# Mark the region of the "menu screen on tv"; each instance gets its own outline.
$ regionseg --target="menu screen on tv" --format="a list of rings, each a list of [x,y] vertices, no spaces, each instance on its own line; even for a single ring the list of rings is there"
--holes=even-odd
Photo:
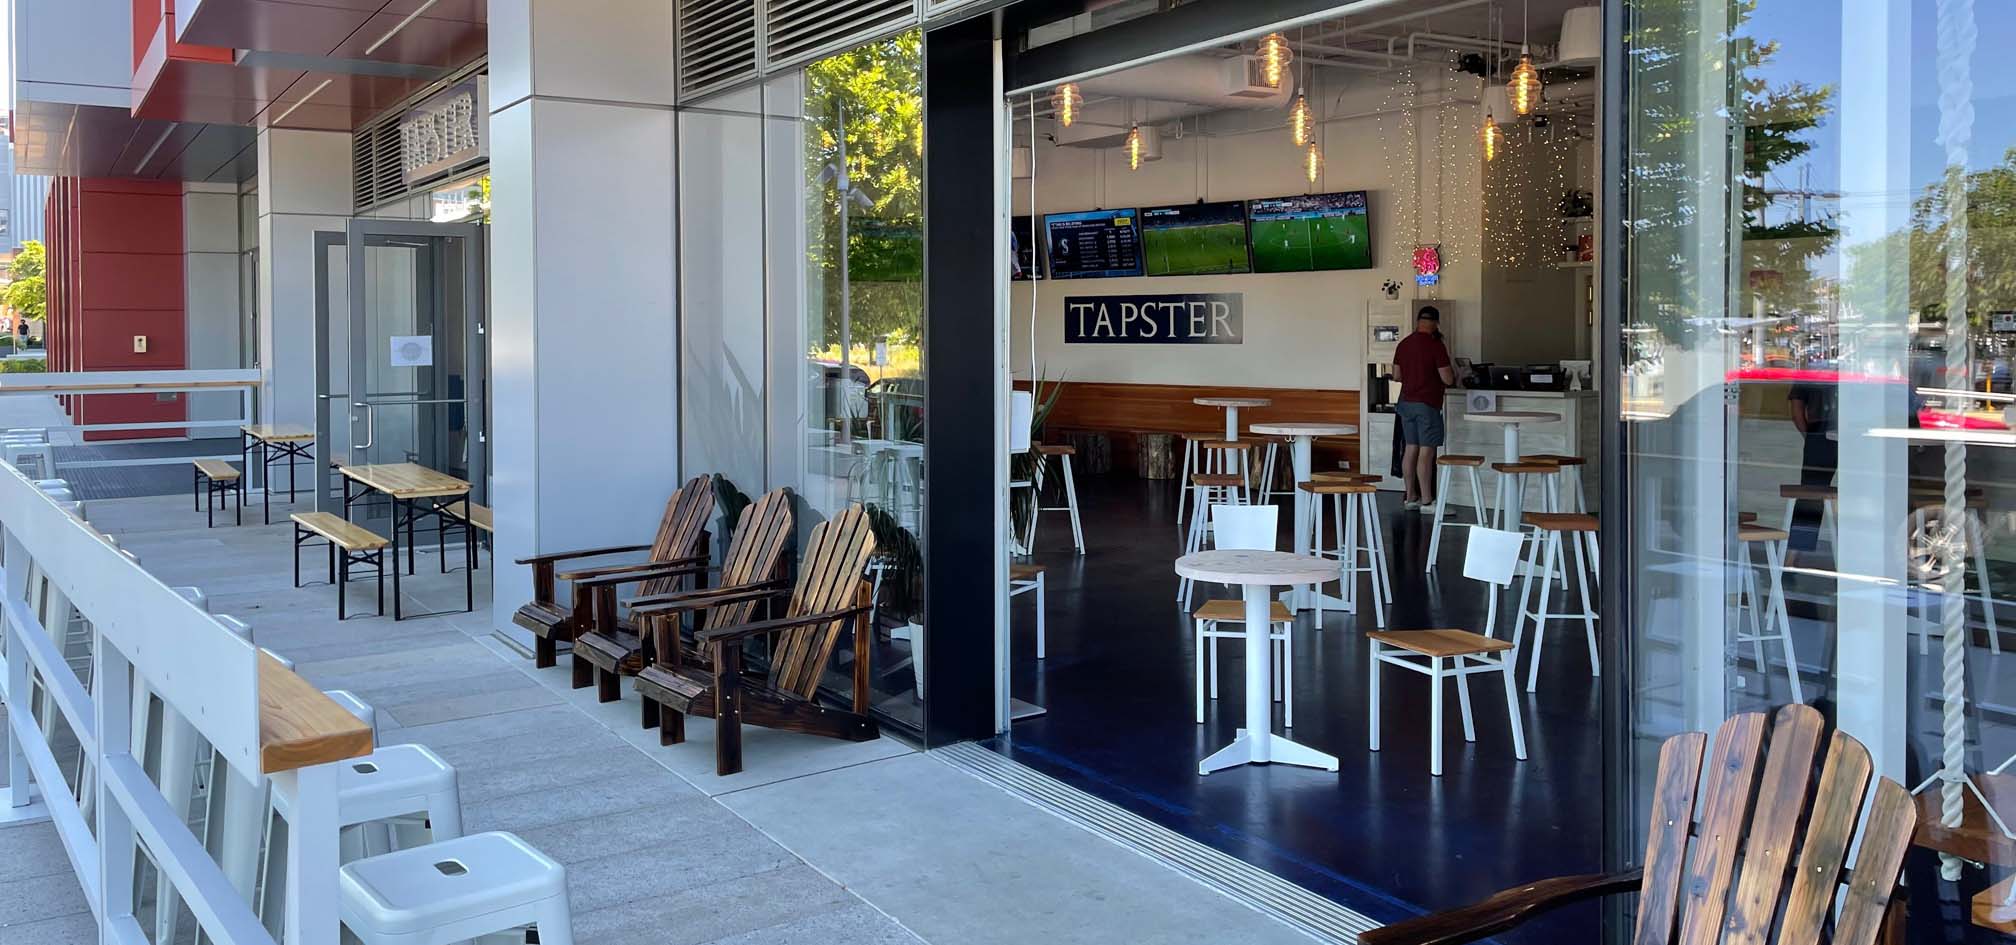
[[[1145,208],[1140,211],[1141,238],[1146,272],[1149,276],[1236,274],[1251,272],[1247,236],[1246,209],[1243,200]]]
[[[1139,276],[1143,274],[1136,210],[1122,209],[1050,214],[1046,216],[1049,275],[1058,279]]]
[[[1036,237],[1031,216],[1022,215],[1012,217],[1008,243],[1010,252],[1009,257],[1011,280],[1018,281],[1045,278],[1042,268],[1041,254],[1036,251]]]
[[[1353,269],[1370,269],[1373,265],[1366,191],[1347,192],[1251,200],[1247,202],[1253,269],[1261,273]]]

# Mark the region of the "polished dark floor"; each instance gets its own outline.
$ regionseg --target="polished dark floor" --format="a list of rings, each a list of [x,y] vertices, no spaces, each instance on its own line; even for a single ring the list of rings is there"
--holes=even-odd
[[[1171,485],[1113,474],[1078,478],[1088,553],[1074,555],[1066,516],[1045,514],[1035,559],[1048,567],[1048,654],[1035,660],[1033,594],[1015,598],[1013,694],[1048,708],[1048,715],[1018,723],[992,747],[1053,776],[1385,922],[1463,904],[1523,881],[1599,869],[1602,802],[1598,694],[1578,628],[1553,631],[1538,694],[1520,694],[1529,748],[1528,761],[1514,759],[1501,688],[1488,676],[1472,679],[1478,741],[1465,744],[1453,691],[1445,695],[1445,775],[1429,775],[1427,678],[1392,668],[1383,677],[1383,750],[1368,751],[1365,629],[1375,629],[1371,614],[1330,614],[1319,631],[1305,614],[1296,628],[1296,724],[1288,735],[1340,758],[1339,773],[1284,766],[1245,766],[1199,777],[1197,761],[1231,740],[1244,708],[1239,643],[1221,642],[1221,699],[1207,705],[1206,724],[1194,722],[1192,640],[1186,609],[1178,604],[1172,562],[1181,552]],[[1397,495],[1381,496],[1396,600],[1389,626],[1482,628],[1485,586],[1461,577],[1462,533],[1445,531],[1436,576],[1424,575],[1430,518],[1400,510]],[[1532,923],[1502,941],[1532,943],[1594,940],[1596,907],[1583,905]],[[1233,596],[1223,587],[1201,587],[1197,596]]]

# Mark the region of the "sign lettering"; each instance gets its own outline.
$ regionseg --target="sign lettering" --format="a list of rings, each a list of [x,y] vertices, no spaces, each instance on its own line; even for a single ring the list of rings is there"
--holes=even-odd
[[[1077,296],[1065,298],[1064,341],[1069,344],[1239,344],[1243,342],[1243,295],[1238,293],[1102,296]]]

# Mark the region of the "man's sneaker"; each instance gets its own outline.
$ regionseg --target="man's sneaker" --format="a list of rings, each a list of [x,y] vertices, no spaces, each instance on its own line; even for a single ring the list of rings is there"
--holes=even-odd
[[[1403,499],[1403,509],[1409,511],[1419,510],[1423,504],[1417,500],[1411,499]]]
[[[1425,515],[1433,515],[1435,510],[1435,502],[1432,500],[1426,500],[1419,504],[1419,511]]]

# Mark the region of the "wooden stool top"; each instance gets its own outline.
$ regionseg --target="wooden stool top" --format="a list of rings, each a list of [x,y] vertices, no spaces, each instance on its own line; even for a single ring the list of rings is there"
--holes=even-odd
[[[1838,488],[1827,486],[1796,484],[1785,484],[1779,490],[1781,498],[1792,499],[1817,499],[1832,500],[1838,498]]]
[[[1237,474],[1201,474],[1192,475],[1192,483],[1197,486],[1216,487],[1234,487],[1244,485],[1244,476]]]
[[[240,472],[225,461],[210,459],[200,459],[193,462],[194,467],[207,478],[217,481],[234,481],[240,478]]]
[[[1521,462],[1534,462],[1551,463],[1562,467],[1581,466],[1586,465],[1586,461],[1583,457],[1560,454],[1534,454],[1521,456]]]
[[[1737,532],[1738,540],[1745,543],[1756,542],[1767,542],[1784,541],[1789,539],[1790,533],[1784,529],[1774,528],[1758,525],[1739,525]]]
[[[1023,581],[1032,580],[1045,573],[1045,566],[1038,564],[1011,564],[1010,577],[1011,581]]]
[[[1508,463],[1500,462],[1491,464],[1492,469],[1502,474],[1515,474],[1538,475],[1560,473],[1560,467],[1550,463]]]
[[[1436,459],[1436,465],[1441,466],[1456,466],[1481,467],[1486,461],[1486,457],[1481,455],[1461,454],[1441,454]]]
[[[1311,481],[1329,483],[1347,482],[1352,483],[1378,483],[1383,478],[1376,474],[1355,473],[1344,471],[1319,471],[1311,473]]]
[[[1359,482],[1306,481],[1297,484],[1299,490],[1318,495],[1366,495],[1376,493],[1377,487],[1373,483]]]
[[[1200,441],[1200,447],[1207,450],[1247,450],[1253,447],[1257,441],[1251,440],[1228,441],[1220,439]]]
[[[1184,432],[1179,435],[1187,441],[1196,442],[1217,441],[1222,439],[1222,432]]]
[[[1205,602],[1192,615],[1193,619],[1238,622],[1245,621],[1245,608],[1243,600],[1233,599],[1218,599]],[[1292,622],[1294,617],[1283,602],[1277,600],[1270,602],[1269,617],[1271,622]]]
[[[1037,454],[1048,456],[1068,456],[1075,455],[1076,451],[1075,446],[1067,445],[1036,444],[1032,447]]]
[[[1758,514],[1754,512],[1739,512],[1737,519],[1739,525],[1743,525],[1754,524],[1758,522]]]
[[[1486,637],[1469,631],[1453,629],[1427,629],[1403,631],[1370,631],[1365,634],[1368,638],[1392,647],[1431,657],[1457,657],[1507,651],[1513,649],[1513,644],[1508,640]]]
[[[1598,532],[1598,520],[1594,515],[1573,513],[1525,512],[1523,516],[1523,521],[1545,531],[1562,532]]]

